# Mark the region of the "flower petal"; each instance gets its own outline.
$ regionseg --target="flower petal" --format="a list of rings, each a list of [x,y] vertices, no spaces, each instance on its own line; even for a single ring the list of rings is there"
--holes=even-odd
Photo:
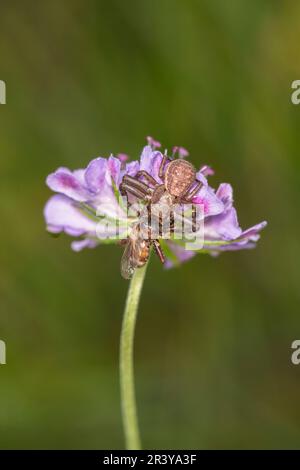
[[[91,198],[91,194],[88,189],[84,186],[83,175],[84,170],[78,170],[73,173],[67,168],[60,168],[55,172],[49,175],[46,180],[46,183],[50,189],[54,191],[65,195],[77,201],[86,201]]]
[[[80,240],[76,240],[71,243],[71,247],[73,251],[78,252],[85,248],[89,248],[91,249],[96,247],[99,243],[95,240],[87,238],[86,239]]]
[[[224,206],[223,202],[219,199],[212,188],[208,186],[202,186],[197,194],[193,199],[193,203],[199,204],[203,205],[204,214],[206,217],[216,215],[222,213],[224,210]]]
[[[92,234],[96,233],[96,222],[83,215],[81,211],[76,207],[76,203],[66,196],[57,194],[51,197],[46,204],[44,210],[44,214],[48,231],[54,233],[64,232],[72,236],[79,236],[87,233]]]
[[[158,175],[159,171],[159,169],[163,156],[160,151],[153,151],[151,147],[149,146],[145,146],[142,152],[140,162],[140,170],[143,170],[147,172],[152,176],[160,183],[162,183],[162,182]]]
[[[203,186],[207,187],[208,186],[208,182],[204,174],[200,171],[196,173],[196,179],[201,182],[202,182]]]
[[[224,245],[216,246],[204,245],[203,249],[207,250],[209,251],[211,255],[215,256],[219,254],[220,252],[231,251],[237,251],[247,249],[252,249],[256,247],[256,244],[253,242],[247,242],[243,243],[239,242],[232,242],[234,243]]]
[[[231,185],[227,183],[221,183],[216,193],[217,197],[222,201],[224,205],[224,209],[227,210],[231,208],[233,203],[233,190]]]
[[[87,185],[90,190],[96,194],[100,192],[104,185],[107,172],[107,158],[99,157],[92,160],[89,164],[86,170],[85,175],[85,180]]]
[[[111,156],[108,158],[107,167],[109,172],[114,182],[117,186],[118,187],[121,182],[121,161],[117,158],[113,156]]]
[[[167,243],[169,248],[175,256],[177,259],[180,264],[189,260],[196,255],[196,252],[187,250],[183,247],[173,242],[169,241]],[[166,268],[170,268],[174,266],[174,263],[172,259],[168,258],[167,258],[164,264],[165,269]]]
[[[232,243],[227,243],[223,245],[221,243],[219,246],[206,244],[204,243],[204,249],[210,250],[213,254],[222,251],[234,251],[244,249],[250,249],[255,247],[257,242],[260,237],[259,233],[267,224],[266,222],[262,222],[254,226],[241,233],[236,239],[232,239]],[[234,211],[234,209],[231,210]]]
[[[265,221],[262,222],[244,231],[243,232],[240,237],[242,239],[247,239],[253,241],[257,241],[260,235],[259,234],[260,231],[267,226],[267,222]]]
[[[237,238],[241,235],[242,231],[238,223],[237,214],[235,209],[231,207],[231,209],[221,214],[209,218],[204,221],[204,240],[221,240],[228,241],[233,240]]]
[[[139,161],[132,161],[127,164],[126,165],[124,173],[125,174],[132,176],[135,176],[137,172],[138,172],[140,168],[140,164]]]

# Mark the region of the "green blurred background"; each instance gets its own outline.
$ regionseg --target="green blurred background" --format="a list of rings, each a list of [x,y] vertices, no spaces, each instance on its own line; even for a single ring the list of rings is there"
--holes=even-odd
[[[76,254],[71,251],[69,237],[51,238],[45,231],[42,211],[50,192],[44,183],[46,175],[59,166],[84,167],[94,156],[125,152],[137,159],[148,134],[160,140],[165,146],[182,145],[189,148],[194,165],[209,164],[217,171],[211,182],[215,187],[222,181],[232,182],[241,225],[245,228],[266,219],[270,222],[256,250],[248,252],[226,253],[217,259],[200,255],[179,269],[165,271],[153,256],[145,284],[137,327],[135,364],[138,403],[144,448],[285,448],[300,447],[300,411],[299,406],[300,368],[291,364],[291,342],[300,337],[300,301],[299,138],[300,108],[291,104],[291,82],[299,78],[300,3],[296,1],[256,0],[105,0],[1,1],[0,29],[0,78],[7,83],[7,104],[0,107],[1,234],[0,275],[0,338],[7,343],[7,364],[0,366],[0,448],[123,448],[118,385],[118,343],[127,283],[119,276],[120,247],[106,246]]]

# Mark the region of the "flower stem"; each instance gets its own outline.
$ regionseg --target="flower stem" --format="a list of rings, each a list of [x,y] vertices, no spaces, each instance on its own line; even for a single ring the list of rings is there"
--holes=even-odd
[[[130,282],[125,308],[120,341],[120,376],[121,398],[121,404],[123,423],[126,445],[126,449],[131,450],[139,450],[141,447],[138,424],[136,405],[134,382],[133,353],[134,337],[136,320],[140,296],[148,262],[146,265],[136,270]]]

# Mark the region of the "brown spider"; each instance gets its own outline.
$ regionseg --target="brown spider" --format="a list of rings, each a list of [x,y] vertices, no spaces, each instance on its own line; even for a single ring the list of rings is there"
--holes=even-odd
[[[159,176],[162,180],[163,184],[158,183],[149,173],[143,170],[139,171],[135,177],[124,175],[120,188],[122,194],[129,193],[152,204],[158,203],[163,196],[168,196],[169,203],[173,204],[180,203],[190,203],[201,187],[202,183],[196,179],[196,172],[192,164],[185,160],[179,159],[168,161],[168,157],[164,154],[159,170]],[[138,178],[143,177],[148,183],[148,185]]]
[[[170,161],[165,154],[159,168],[159,177],[163,180],[163,184],[158,183],[149,173],[143,170],[139,171],[135,177],[124,175],[120,186],[120,190],[123,195],[127,193],[131,194],[136,197],[145,201],[149,205],[156,204],[161,201],[165,205],[170,208],[173,204],[180,204],[191,203],[193,198],[197,193],[201,187],[202,183],[196,179],[196,172],[192,164],[185,160],[179,159]],[[165,259],[161,249],[159,241],[155,239],[154,248],[163,263]],[[160,211],[159,214],[160,235],[161,235],[162,219],[162,215]],[[174,224],[174,215],[171,211],[172,215],[171,227]],[[138,178],[144,178],[147,182],[142,181]],[[195,226],[195,220],[192,225]]]

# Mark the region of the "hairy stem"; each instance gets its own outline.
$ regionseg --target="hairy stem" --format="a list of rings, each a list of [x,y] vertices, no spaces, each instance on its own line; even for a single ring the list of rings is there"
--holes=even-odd
[[[133,354],[134,338],[136,320],[140,296],[146,271],[147,263],[145,266],[137,269],[136,270],[130,282],[125,308],[120,341],[120,376],[121,398],[121,404],[123,423],[126,445],[127,450],[137,450],[141,448],[138,424],[136,405],[134,381]]]

